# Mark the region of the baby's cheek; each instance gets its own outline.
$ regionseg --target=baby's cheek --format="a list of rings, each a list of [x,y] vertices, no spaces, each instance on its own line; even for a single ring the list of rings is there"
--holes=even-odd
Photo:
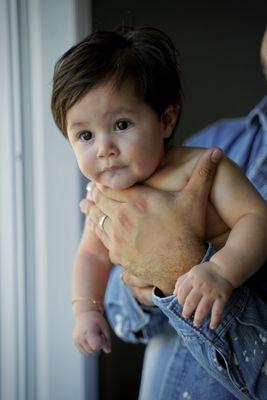
[[[142,179],[143,180],[147,179],[149,177],[154,173],[158,166],[159,162],[159,160],[157,159],[145,157],[143,160],[139,160],[139,161],[136,165],[137,174],[141,176],[143,176]]]
[[[130,158],[128,155],[127,163],[132,169],[133,170],[139,171],[144,169],[146,167],[147,161],[147,155],[143,155],[145,154],[141,152],[139,153],[133,152],[130,156]]]
[[[81,172],[86,178],[91,180],[95,180],[95,174],[93,166],[93,164],[88,162],[88,161],[81,160],[77,160],[79,168]]]

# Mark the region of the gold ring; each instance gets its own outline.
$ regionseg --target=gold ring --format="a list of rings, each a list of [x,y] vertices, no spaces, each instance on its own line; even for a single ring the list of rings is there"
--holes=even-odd
[[[104,229],[104,224],[107,217],[108,219],[108,216],[107,215],[103,215],[100,220],[99,223],[99,227],[100,225],[101,229]]]

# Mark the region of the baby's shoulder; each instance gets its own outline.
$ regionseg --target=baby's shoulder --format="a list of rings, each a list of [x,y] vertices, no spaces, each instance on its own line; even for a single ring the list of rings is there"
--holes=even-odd
[[[188,181],[192,173],[192,171],[198,159],[205,149],[193,147],[171,147],[166,154],[161,164],[158,169],[145,183],[150,186],[169,191],[173,191],[182,189]]]
[[[162,167],[173,166],[189,168],[191,166],[189,165],[194,165],[195,163],[203,153],[206,149],[205,148],[197,147],[185,147],[180,146],[182,147],[172,147],[166,152],[162,165]]]

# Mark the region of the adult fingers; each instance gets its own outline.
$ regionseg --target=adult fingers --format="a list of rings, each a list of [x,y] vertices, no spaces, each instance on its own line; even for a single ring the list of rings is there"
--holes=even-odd
[[[127,189],[119,190],[114,190],[105,186],[98,184],[95,185],[93,185],[91,192],[94,201],[99,199],[94,195],[98,196],[97,195],[97,191],[102,193],[105,197],[116,202],[123,203],[127,203],[131,202],[136,203],[140,197],[142,198],[148,196],[152,192],[157,190],[142,184],[137,184]]]
[[[94,226],[99,226],[110,238],[111,232],[111,219],[105,214],[101,211],[94,205],[92,207],[91,205],[88,215],[89,219],[93,222]],[[103,219],[104,217],[104,221]]]
[[[222,157],[222,150],[218,148],[213,148],[206,150],[203,154],[199,159],[195,166],[192,174],[184,190],[194,193],[194,195],[198,195],[199,197],[203,197],[204,199],[208,198],[209,192],[213,182],[213,179],[215,175],[218,164]]]
[[[92,187],[91,192],[93,199],[96,192],[98,191],[105,195],[105,197],[111,200],[118,202],[125,202],[127,198],[127,192],[131,190],[127,189],[125,189],[123,190],[117,189],[115,190],[108,187],[104,186],[100,184],[97,184]]]
[[[133,286],[141,288],[143,288],[152,285],[148,285],[148,283],[141,279],[136,277],[132,274],[127,271],[123,271],[121,274],[121,278],[124,283],[129,286]]]
[[[87,214],[91,221],[93,221],[94,224],[98,224],[99,223],[101,219],[105,214],[103,214],[94,204],[92,205],[91,205],[89,210],[88,210]]]
[[[91,191],[91,196],[92,200],[100,211],[104,214],[108,216],[110,218],[115,218],[116,216],[118,205],[118,201],[115,200],[106,196],[105,193],[98,189],[96,185],[94,185]]]
[[[97,224],[93,224],[93,226],[92,228],[105,247],[109,250],[111,245],[110,238],[105,229],[103,229],[105,225],[102,227],[100,227],[99,223]],[[115,263],[116,261],[114,260],[110,260]],[[106,222],[105,223],[106,225]]]
[[[148,306],[152,306],[154,305],[152,299],[152,291],[153,287],[152,286],[148,286],[144,288],[135,287],[131,287],[131,289],[134,295],[141,304]]]
[[[90,225],[90,229],[95,232],[105,246],[105,247],[109,248],[110,243],[111,231],[111,221],[109,217],[107,215],[103,223],[100,227],[100,222],[101,220],[105,215],[96,207],[94,203],[90,206],[90,207],[89,211],[85,210],[88,214],[86,219],[86,223]]]
[[[87,199],[92,200],[91,195],[92,188],[95,186],[95,183],[91,181],[89,182],[88,183],[86,187],[86,192],[87,190],[86,197]]]
[[[130,287],[133,294],[136,299],[141,303],[145,305],[151,306],[154,305],[152,301],[152,291],[154,286],[150,285],[149,285],[144,281],[136,277],[127,271],[123,271],[121,274],[121,279],[123,283]]]
[[[82,199],[79,204],[81,212],[82,212],[86,215],[88,215],[90,210],[90,209],[94,204],[93,202],[87,199]]]

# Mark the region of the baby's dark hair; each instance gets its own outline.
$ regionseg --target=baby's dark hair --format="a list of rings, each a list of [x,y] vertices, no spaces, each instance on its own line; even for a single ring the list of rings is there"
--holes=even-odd
[[[71,48],[57,61],[54,71],[51,106],[54,119],[58,127],[67,139],[66,112],[93,87],[98,84],[113,80],[115,88],[119,89],[125,79],[129,77],[133,79],[136,92],[145,103],[149,104],[160,118],[168,105],[179,106],[181,111],[182,99],[182,92],[179,65],[177,59],[177,52],[170,38],[164,33],[156,28],[146,27],[137,28],[127,27],[121,27],[111,31],[96,31]]]

